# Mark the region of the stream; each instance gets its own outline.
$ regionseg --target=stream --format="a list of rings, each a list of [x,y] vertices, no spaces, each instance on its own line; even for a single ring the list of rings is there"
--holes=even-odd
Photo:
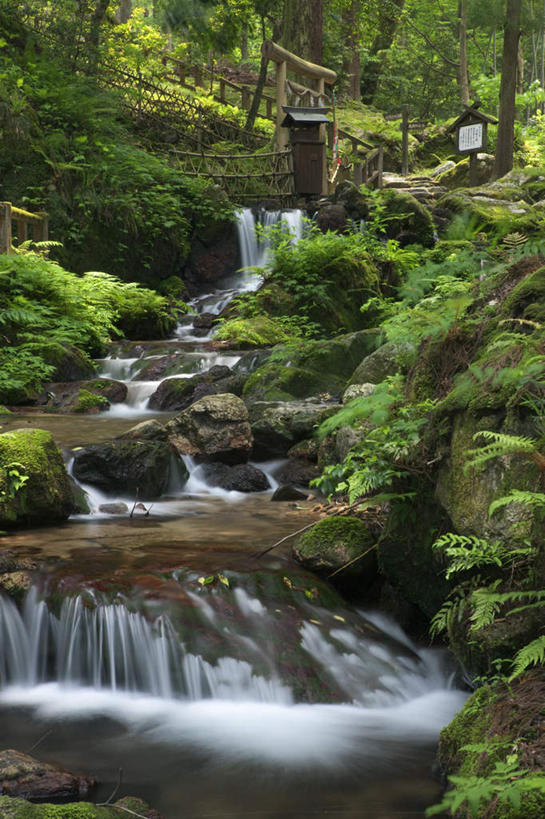
[[[140,795],[168,819],[223,819],[333,816],[378,819],[422,816],[441,791],[431,772],[439,732],[461,707],[466,695],[453,683],[453,670],[439,651],[416,646],[391,619],[380,613],[356,611],[321,581],[289,560],[290,542],[261,558],[258,552],[316,519],[315,502],[271,503],[279,462],[258,463],[269,479],[270,490],[249,495],[208,486],[198,467],[189,459],[190,480],[182,487],[172,480],[165,495],[133,516],[99,509],[106,503],[134,504],[134,498],[107,495],[85,485],[91,510],[54,527],[16,531],[2,545],[28,563],[33,583],[20,607],[0,596],[0,714],[4,744],[73,770],[95,775],[100,783],[95,800],[107,799],[123,770],[119,795]],[[236,366],[243,353],[211,350],[212,329],[205,333],[194,326],[195,315],[220,312],[237,293],[257,287],[259,274],[235,274],[215,291],[197,298],[190,305],[192,311],[169,341],[115,344],[109,357],[98,362],[101,376],[127,382],[127,400],[95,416],[20,414],[2,421],[1,430],[30,425],[51,430],[70,466],[73,448],[111,440],[143,419],[167,419],[174,414],[149,410],[148,401],[160,382],[139,377],[143,365],[169,351],[183,358],[183,370],[174,377],[185,378],[218,365]],[[267,239],[255,233],[254,215],[247,208],[238,215],[242,267],[263,267],[267,260]],[[283,220],[296,242],[302,234],[301,212],[262,212],[264,226]]]

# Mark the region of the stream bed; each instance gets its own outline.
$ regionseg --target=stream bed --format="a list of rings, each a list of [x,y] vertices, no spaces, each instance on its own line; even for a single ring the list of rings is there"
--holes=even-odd
[[[55,527],[19,531],[2,540],[2,548],[27,562],[32,584],[21,607],[0,596],[0,716],[4,744],[73,770],[95,775],[100,782],[96,800],[107,799],[123,771],[118,795],[140,795],[169,819],[338,816],[376,819],[421,816],[441,791],[431,775],[438,733],[460,708],[466,695],[453,684],[453,671],[439,652],[417,647],[384,615],[353,610],[322,582],[291,562],[289,542],[262,558],[260,552],[317,518],[315,501],[271,503],[278,463],[258,464],[269,480],[270,490],[249,495],[208,487],[193,462],[186,486],[171,485],[165,495],[132,515],[99,511],[104,502],[133,504],[134,498],[107,495],[87,486],[91,511]],[[73,448],[112,440],[142,419],[172,417],[149,409],[146,403],[160,381],[137,379],[142,360],[154,355],[153,344],[117,345],[111,356],[99,362],[102,375],[128,383],[127,400],[96,416],[21,414],[1,419],[1,431],[29,425],[51,430],[69,465]],[[177,351],[188,364],[180,378],[240,360],[238,351],[213,352],[209,335],[196,335],[191,321],[185,321],[171,340],[155,346]],[[193,302],[193,311],[218,313],[234,294],[256,283],[247,276]],[[243,265],[263,264],[267,247],[257,242],[248,210],[241,215]],[[296,239],[302,229],[296,212],[286,217]]]

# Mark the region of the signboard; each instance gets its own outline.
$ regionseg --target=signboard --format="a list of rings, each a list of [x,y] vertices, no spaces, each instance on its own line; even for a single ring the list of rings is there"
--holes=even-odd
[[[483,122],[462,126],[458,130],[458,152],[471,152],[483,149],[485,136],[484,133]]]

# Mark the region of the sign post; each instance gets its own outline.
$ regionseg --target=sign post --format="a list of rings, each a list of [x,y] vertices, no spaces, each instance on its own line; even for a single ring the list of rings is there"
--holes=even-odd
[[[487,130],[489,124],[497,124],[498,120],[484,114],[478,110],[478,105],[474,104],[467,107],[465,112],[459,116],[455,122],[447,129],[447,133],[456,133],[456,145],[458,153],[469,156],[469,166],[470,187],[478,185],[477,170],[478,166],[477,153],[487,150]]]

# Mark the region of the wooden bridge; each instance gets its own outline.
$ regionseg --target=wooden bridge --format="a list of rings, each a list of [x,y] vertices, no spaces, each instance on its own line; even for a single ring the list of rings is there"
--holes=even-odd
[[[35,242],[48,241],[48,215],[43,212],[34,214],[14,206],[9,202],[0,202],[0,254],[13,253],[12,241],[14,231],[19,245],[31,238]]]

